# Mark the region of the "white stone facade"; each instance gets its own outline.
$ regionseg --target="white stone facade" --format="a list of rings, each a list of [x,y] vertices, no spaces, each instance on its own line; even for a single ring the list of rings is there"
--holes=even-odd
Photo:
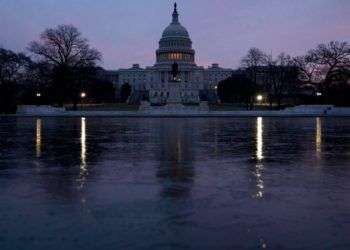
[[[219,82],[231,76],[233,71],[232,69],[227,69],[221,68],[217,63],[208,68],[197,66],[195,62],[195,50],[192,49],[192,42],[186,29],[180,23],[176,3],[175,6],[172,21],[170,25],[165,29],[159,42],[159,48],[156,52],[156,62],[154,66],[142,68],[138,64],[134,64],[130,69],[118,69],[118,77],[116,89],[120,89],[121,85],[127,83],[131,85],[134,92],[148,92],[148,97],[150,102],[156,104],[166,103],[169,96],[169,87],[172,77],[171,73],[174,62],[178,63],[179,69],[179,78],[180,92],[183,103],[200,103],[199,92],[202,90],[210,90],[215,92],[216,87]]]

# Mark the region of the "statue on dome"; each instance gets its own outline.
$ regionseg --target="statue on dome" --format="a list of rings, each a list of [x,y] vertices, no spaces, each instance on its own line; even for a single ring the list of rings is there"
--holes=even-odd
[[[177,3],[175,2],[174,6],[173,17],[173,21],[171,22],[176,23],[178,23],[179,22],[178,17],[179,15],[177,9]]]

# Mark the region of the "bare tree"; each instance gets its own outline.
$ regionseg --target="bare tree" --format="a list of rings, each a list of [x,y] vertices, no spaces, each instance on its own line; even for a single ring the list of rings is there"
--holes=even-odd
[[[241,61],[241,65],[246,68],[260,66],[266,63],[266,54],[262,51],[260,49],[256,48],[252,47],[254,48],[250,48],[246,56],[243,57]]]
[[[258,67],[265,65],[267,62],[267,57],[265,53],[259,49],[257,48],[252,48],[248,51],[247,55],[242,58],[241,62],[241,66],[244,68],[245,68],[250,71],[252,79],[256,84],[257,80],[257,73]]]
[[[81,86],[78,86],[80,82],[75,79],[75,72],[87,67],[94,67],[97,62],[101,60],[101,54],[96,49],[90,48],[87,39],[83,38],[77,28],[71,25],[60,25],[54,29],[50,28],[45,30],[40,36],[40,40],[31,42],[28,49],[37,57],[39,61],[44,62],[51,65],[53,70],[52,76],[55,90],[54,92],[58,94],[58,100],[61,105],[63,105],[63,100],[66,95],[68,90],[75,106],[79,98],[79,93]]]
[[[32,101],[34,100],[29,97],[33,97],[35,94],[35,101],[37,104],[49,101],[51,95],[54,95],[50,91],[53,81],[52,77],[52,73],[53,66],[45,62],[38,62],[31,62],[28,69],[26,76],[26,86],[28,91],[26,98],[30,98],[28,99]],[[40,99],[36,96],[40,92]]]
[[[0,85],[10,84],[13,83],[17,82],[20,76],[24,74],[25,70],[25,67],[29,64],[30,60],[28,57],[21,53],[16,53],[12,51],[1,48],[0,49]]]
[[[308,55],[304,55],[306,56],[298,56],[293,58],[293,62],[294,66],[298,68],[299,72],[299,79],[304,83],[313,85],[319,81],[319,77],[320,67],[313,59],[313,58]]]
[[[256,88],[258,84],[258,79],[259,68],[267,63],[267,57],[265,53],[259,49],[257,48],[252,48],[248,51],[247,55],[242,58],[241,62],[241,66],[246,69],[246,71],[254,85],[254,88]],[[254,96],[252,94],[250,104],[252,110],[254,101]]]
[[[272,104],[272,99],[275,98],[279,107],[281,106],[281,102],[284,95],[291,95],[295,91],[297,82],[298,74],[298,69],[294,65],[293,61],[290,55],[283,53],[278,55],[276,61],[271,57],[268,58],[267,74],[268,76],[268,85],[270,104]]]
[[[41,59],[57,66],[74,67],[89,66],[93,66],[97,61],[101,60],[101,54],[96,49],[90,48],[87,39],[83,38],[77,28],[71,25],[60,25],[54,29],[50,28],[45,30],[40,36],[40,41],[34,41],[30,43],[29,50]]]
[[[27,67],[30,63],[30,59],[22,53],[16,53],[6,49],[0,48],[0,113],[3,112],[7,113],[16,111],[16,86],[21,79],[23,79],[27,69]]]
[[[328,92],[329,88],[337,74],[337,72],[341,71],[342,69],[350,67],[350,45],[346,42],[332,41],[327,44],[321,44],[317,46],[317,48],[309,51],[308,54],[312,61],[316,63],[322,67],[324,78],[325,91]]]

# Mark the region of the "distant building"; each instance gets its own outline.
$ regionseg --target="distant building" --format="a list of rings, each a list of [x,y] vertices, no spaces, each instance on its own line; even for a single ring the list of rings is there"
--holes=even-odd
[[[135,64],[130,68],[111,72],[111,78],[118,95],[118,91],[123,84],[127,83],[131,85],[133,90],[130,101],[137,102],[143,99],[147,99],[152,103],[166,103],[168,94],[168,84],[171,79],[171,73],[172,65],[176,62],[179,66],[181,93],[183,103],[198,103],[200,98],[205,99],[216,99],[215,88],[219,82],[231,76],[234,70],[230,69],[225,69],[214,63],[211,67],[207,68],[195,65],[195,51],[192,47],[192,43],[188,31],[179,23],[179,16],[176,3],[172,16],[172,21],[169,26],[165,29],[159,42],[159,47],[156,51],[156,63],[152,66],[141,68],[139,64]]]

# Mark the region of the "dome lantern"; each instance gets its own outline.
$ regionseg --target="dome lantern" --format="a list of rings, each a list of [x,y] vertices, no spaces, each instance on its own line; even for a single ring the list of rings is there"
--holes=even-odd
[[[179,22],[179,18],[178,20],[179,15],[177,9],[177,3],[175,2],[174,6],[174,10],[172,16],[173,16],[172,23],[174,24],[178,24]]]

